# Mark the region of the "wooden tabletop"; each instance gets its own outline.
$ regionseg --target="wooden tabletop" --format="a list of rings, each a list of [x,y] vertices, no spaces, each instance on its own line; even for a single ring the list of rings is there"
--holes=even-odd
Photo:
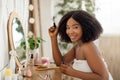
[[[32,76],[30,77],[25,77],[24,80],[62,80],[62,74],[59,69],[60,68],[55,66],[45,67],[44,68],[37,66],[32,66],[34,67],[30,67],[31,73],[32,71]]]

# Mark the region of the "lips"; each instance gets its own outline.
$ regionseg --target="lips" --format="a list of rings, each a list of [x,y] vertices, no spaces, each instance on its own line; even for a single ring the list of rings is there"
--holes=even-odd
[[[75,40],[76,38],[76,36],[70,36],[71,41]]]
[[[70,39],[74,39],[76,37],[70,37]]]

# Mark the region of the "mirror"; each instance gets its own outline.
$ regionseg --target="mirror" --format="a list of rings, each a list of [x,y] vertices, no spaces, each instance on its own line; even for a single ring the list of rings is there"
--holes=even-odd
[[[8,22],[8,27],[7,25],[8,29],[8,39],[9,47],[9,51],[14,50],[17,52],[17,55],[14,56],[16,62],[19,67],[20,67],[23,65],[20,63],[21,59],[20,60],[21,56],[18,54],[22,54],[23,56],[22,52],[23,53],[20,47],[20,42],[22,39],[26,39],[24,37],[24,33],[23,29],[22,24],[18,15],[16,12],[14,12],[10,13],[10,14]]]
[[[13,44],[15,49],[19,48],[20,42],[23,38],[24,40],[24,34],[22,26],[20,20],[18,18],[14,18],[12,24],[12,32],[13,40]]]

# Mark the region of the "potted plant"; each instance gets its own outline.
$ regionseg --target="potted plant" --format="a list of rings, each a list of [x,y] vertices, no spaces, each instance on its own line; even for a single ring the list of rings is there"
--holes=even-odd
[[[40,46],[41,43],[45,41],[46,40],[44,40],[41,38],[34,35],[33,34],[30,30],[28,33],[27,40],[28,45],[26,45],[26,43],[25,39],[21,40],[20,46],[22,46],[20,47],[24,49],[24,50],[28,49],[28,55],[27,53],[28,58],[27,56],[28,63],[31,57],[32,54],[34,58],[34,65],[38,65],[39,63],[39,57],[38,50]]]
[[[34,34],[30,31],[29,30],[27,39],[28,43],[28,47],[31,51],[32,50],[39,48],[40,44],[44,41],[42,38],[32,35]],[[24,38],[23,41],[22,39],[20,44],[21,48],[24,48],[22,49],[26,50],[26,43]]]

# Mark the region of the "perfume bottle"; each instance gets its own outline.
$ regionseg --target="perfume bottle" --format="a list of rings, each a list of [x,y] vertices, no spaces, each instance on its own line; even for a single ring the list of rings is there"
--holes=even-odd
[[[40,54],[36,53],[34,59],[34,64],[35,66],[39,65],[39,55]]]
[[[32,76],[32,72],[30,68],[31,67],[27,67],[26,73],[26,77],[31,77]]]
[[[23,64],[23,68],[21,69],[21,73],[24,78],[26,75],[26,68]]]
[[[23,66],[22,71],[22,76],[25,77],[31,77],[32,75],[32,74],[29,64],[27,67]]]

